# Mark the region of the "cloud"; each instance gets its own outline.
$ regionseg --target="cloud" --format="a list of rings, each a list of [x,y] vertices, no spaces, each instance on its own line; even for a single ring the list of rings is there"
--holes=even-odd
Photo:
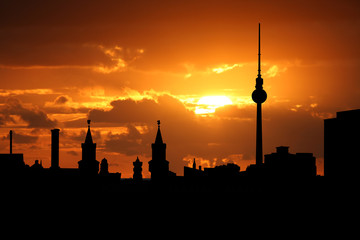
[[[86,106],[85,108],[84,103],[78,103],[73,101],[72,98],[67,95],[61,95],[56,97],[53,101],[49,101],[45,102],[43,109],[48,113],[65,114],[82,113],[86,113],[90,110]]]
[[[175,98],[169,95],[165,94],[153,98],[155,99],[144,98],[138,101],[128,98],[128,99],[112,101],[111,103],[112,109],[110,110],[94,109],[89,112],[89,118],[96,122],[103,122],[126,123],[155,123],[159,119],[164,120],[179,121],[176,119],[184,119],[194,117],[194,113],[186,109],[182,102]]]
[[[147,156],[150,157],[149,151],[148,151],[147,147],[150,146],[151,141],[153,140],[151,135],[147,133],[141,134],[133,124],[127,124],[128,132],[124,134],[113,134],[110,132],[107,136],[105,142],[105,150],[112,152],[116,152],[124,154],[128,156],[141,155],[147,153]]]
[[[52,94],[54,93],[52,89],[0,89],[0,96],[4,97],[8,97],[21,95],[30,94],[45,95]]]
[[[139,101],[135,101],[130,99],[113,101],[111,110],[91,110],[88,117],[97,123],[102,123],[107,122],[116,126],[121,123],[128,128],[128,133],[124,134],[117,134],[109,133],[105,138],[105,150],[111,151],[127,155],[138,155],[151,156],[151,144],[155,139],[157,129],[156,120],[161,119],[161,129],[164,141],[168,144],[167,151],[167,157],[171,164],[171,169],[182,175],[184,163],[183,158],[189,155],[201,157],[204,159],[209,159],[209,164],[221,163],[221,159],[229,159],[229,155],[243,154],[244,159],[250,159],[252,154],[248,152],[251,147],[251,142],[248,138],[253,138],[250,130],[251,128],[249,122],[241,123],[233,119],[217,118],[202,118],[189,111],[180,100],[168,95],[161,95],[156,99],[143,99]],[[136,127],[141,124],[146,127],[146,131],[140,132]],[[246,142],[242,145],[238,142]]]
[[[73,156],[78,156],[79,155],[78,152],[71,150],[69,151],[66,152],[66,153]]]
[[[281,69],[276,65],[271,66],[264,74],[263,73],[264,77],[270,78],[273,78],[277,76],[281,73],[285,72],[287,69],[287,67],[285,67]]]
[[[59,105],[64,104],[69,101],[69,97],[65,96],[61,95],[63,96],[58,96],[54,101],[55,104]]]
[[[14,143],[23,144],[34,143],[38,140],[38,136],[29,135],[25,134],[16,133],[14,130],[12,133],[12,138]],[[3,140],[8,139],[10,139],[10,134],[8,134],[5,138],[5,136],[2,138]]]
[[[130,64],[131,64],[136,60],[144,53],[144,49],[135,49],[133,50],[129,48],[124,48],[117,45],[116,45],[112,47],[106,47],[102,45],[98,45],[98,49],[104,53],[109,59],[108,63],[101,63],[94,66],[93,67],[94,71],[106,74],[113,73],[111,72],[123,71],[127,70]]]
[[[215,68],[212,69],[213,72],[219,74],[229,70],[235,69],[233,68],[237,67],[241,67],[244,65],[240,64],[235,64],[231,65],[225,64],[219,67]]]
[[[52,120],[48,118],[47,114],[36,106],[27,106],[23,105],[21,101],[16,98],[8,98],[5,104],[0,107],[1,112],[0,117],[0,123],[6,126],[6,124],[10,122],[13,123],[18,123],[17,118],[13,117],[16,116],[21,120],[25,122],[29,128],[51,128],[57,126],[57,121]]]
[[[83,127],[83,129],[78,130],[77,128],[76,131],[65,131],[67,130],[60,131],[60,135],[65,139],[69,140],[77,144],[83,143],[84,142],[86,137],[87,131],[85,127]],[[94,142],[96,142],[100,143],[101,141],[101,135],[100,131],[97,130],[92,128],[91,131],[92,137]],[[83,126],[85,125],[84,123]]]

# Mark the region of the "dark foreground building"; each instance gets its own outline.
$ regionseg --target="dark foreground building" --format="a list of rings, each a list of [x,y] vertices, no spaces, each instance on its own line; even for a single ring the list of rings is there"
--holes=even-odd
[[[8,154],[3,154],[5,153],[0,154],[0,175],[2,176],[6,176],[14,174],[22,173],[26,166],[23,158],[23,154],[19,153],[14,154],[12,150],[12,134],[13,134],[12,130],[10,130],[9,134],[10,144],[10,148],[9,146],[10,153]]]
[[[121,177],[121,173],[109,173],[107,160],[103,158],[99,172],[99,163],[96,159],[96,143],[93,142],[90,129],[88,125],[88,131],[84,143],[81,144],[82,148],[82,160],[79,161],[79,168],[61,168],[59,158],[59,129],[51,129],[51,164],[50,168],[44,168],[41,161],[36,160],[32,166],[26,165],[23,158],[23,154],[16,153],[12,153],[12,131],[10,131],[10,154],[0,154],[0,188],[6,190],[19,192],[23,191],[28,193],[36,190],[42,192],[48,191],[61,192],[66,192],[70,191],[75,192],[86,190],[96,191],[103,188],[118,187]]]
[[[265,161],[264,165],[266,170],[266,174],[270,177],[285,177],[291,178],[316,177],[316,159],[312,153],[299,153],[293,154],[289,153],[289,147],[285,146],[281,146],[276,148],[277,149],[276,153],[273,153],[265,155]]]
[[[359,152],[360,146],[360,109],[347,111],[337,112],[336,118],[326,119],[324,121],[324,176],[327,177],[343,179],[348,178],[358,177],[359,175],[360,156]]]

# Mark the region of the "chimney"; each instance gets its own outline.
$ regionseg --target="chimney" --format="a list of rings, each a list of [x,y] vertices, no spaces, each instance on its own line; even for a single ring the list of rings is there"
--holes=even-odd
[[[51,169],[58,169],[59,167],[59,133],[60,129],[52,129],[51,132]]]
[[[12,130],[11,129],[9,134],[10,136],[10,154],[12,154]]]

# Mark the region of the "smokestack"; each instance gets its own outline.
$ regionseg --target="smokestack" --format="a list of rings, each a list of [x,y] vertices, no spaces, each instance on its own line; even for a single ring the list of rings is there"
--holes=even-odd
[[[11,129],[9,134],[10,136],[10,154],[12,154],[12,130]]]
[[[51,132],[51,167],[49,168],[54,169],[58,169],[59,167],[59,133],[60,129],[52,129]]]

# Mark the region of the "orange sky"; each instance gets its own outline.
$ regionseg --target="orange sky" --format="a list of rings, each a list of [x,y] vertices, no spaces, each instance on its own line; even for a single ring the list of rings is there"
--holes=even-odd
[[[151,146],[156,134],[156,120],[160,119],[163,138],[167,145],[167,157],[171,170],[182,176],[184,167],[195,157],[203,167],[211,167],[229,162],[237,163],[243,170],[255,160],[255,104],[250,101],[257,73],[257,23],[262,22],[262,72],[268,99],[263,105],[263,137],[265,154],[274,152],[277,145],[290,146],[290,152],[312,152],[318,159],[318,173],[323,174],[323,119],[334,116],[337,111],[359,108],[360,84],[358,73],[360,62],[360,28],[359,3],[354,1],[137,1],[0,1],[0,152],[8,152],[8,131],[14,129],[14,152],[23,152],[26,163],[32,165],[36,159],[42,160],[44,167],[50,167],[50,128],[60,128],[60,167],[76,167],[81,157],[81,144],[84,140],[88,116],[92,121],[93,138],[97,145],[97,160],[107,157],[110,172],[121,172],[123,177],[132,177],[132,163],[138,155],[143,163],[143,175],[149,177],[147,162],[151,159]],[[201,115],[194,113],[196,109],[209,107],[196,104],[203,96],[227,96],[233,104],[213,108],[216,112]]]

